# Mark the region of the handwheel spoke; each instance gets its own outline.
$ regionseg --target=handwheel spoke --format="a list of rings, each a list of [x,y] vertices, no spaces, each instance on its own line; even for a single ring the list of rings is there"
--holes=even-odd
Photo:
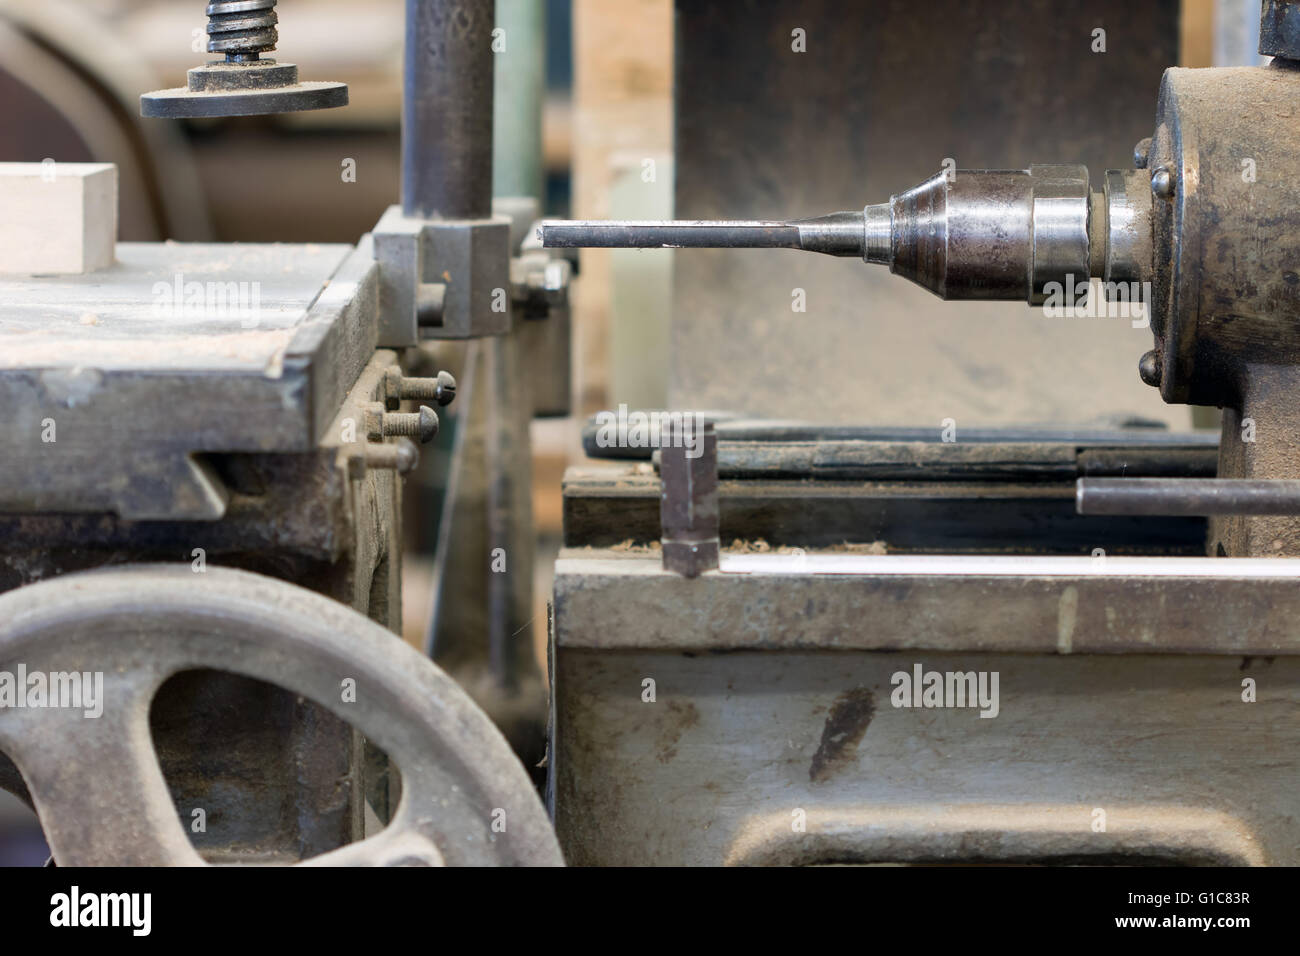
[[[335,601],[274,579],[217,567],[195,576],[187,564],[114,568],[62,577],[0,595],[0,662],[39,659],[70,670],[101,669],[105,679],[103,716],[90,719],[75,711],[0,711],[0,744],[22,771],[59,864],[201,864],[168,793],[149,731],[149,708],[154,692],[167,676],[187,670],[213,669],[265,681],[305,697],[343,720],[390,756],[402,773],[403,796],[391,826],[375,836],[314,858],[315,865],[408,865],[563,864],[554,833],[527,775],[496,728],[454,681],[384,628]]]
[[[63,865],[187,865],[203,863],[188,839],[168,791],[149,733],[148,713],[154,683],[141,683],[142,674],[105,673],[103,713],[92,718],[79,708],[44,708],[13,712],[7,716],[22,728],[5,727],[8,751],[24,777],[56,862]]]

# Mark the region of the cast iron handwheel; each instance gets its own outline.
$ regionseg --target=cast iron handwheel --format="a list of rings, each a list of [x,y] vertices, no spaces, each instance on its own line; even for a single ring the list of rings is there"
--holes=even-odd
[[[74,574],[30,585],[0,596],[0,671],[54,672],[101,671],[104,676],[102,717],[88,719],[80,709],[0,708],[0,747],[22,772],[56,862],[61,865],[198,865],[204,862],[192,846],[167,788],[151,738],[148,710],[156,691],[171,676],[188,669],[216,669],[267,681],[311,700],[345,720],[386,752],[402,772],[402,794],[390,824],[381,833],[306,861],[323,865],[560,865],[561,857],[549,819],[521,765],[489,719],[447,675],[389,631],[348,607],[302,588],[255,574],[216,567],[197,574],[187,565],[139,565]],[[342,702],[342,681],[355,679],[356,702]],[[494,829],[503,811],[505,832]]]

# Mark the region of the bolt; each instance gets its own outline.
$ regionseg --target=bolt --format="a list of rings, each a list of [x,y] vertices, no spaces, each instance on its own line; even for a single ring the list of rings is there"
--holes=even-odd
[[[456,380],[448,371],[438,371],[436,378],[422,377],[404,377],[400,368],[393,366],[388,368],[385,374],[385,393],[390,409],[395,409],[401,400],[433,400],[442,408],[454,402],[456,392]]]
[[[206,12],[209,18],[207,48],[209,52],[224,54],[228,63],[256,63],[262,54],[274,50],[278,39],[276,27],[278,19],[275,8],[277,0],[215,0],[207,5]]]
[[[1138,365],[1139,374],[1143,382],[1152,387],[1159,387],[1162,379],[1162,360],[1159,352],[1153,349],[1145,353],[1141,358]]]
[[[380,419],[380,431],[383,436],[405,436],[417,438],[421,444],[429,443],[437,434],[440,422],[433,409],[427,406],[420,406],[417,413],[383,413]]]
[[[348,477],[354,480],[362,479],[368,469],[393,470],[400,474],[406,474],[414,470],[419,461],[419,452],[415,445],[407,438],[399,438],[395,443],[367,444],[358,449],[350,450],[347,456]]]
[[[1152,137],[1146,137],[1138,142],[1134,148],[1133,154],[1134,166],[1138,169],[1146,169],[1148,165],[1150,149],[1152,144]]]
[[[1151,175],[1151,187],[1154,195],[1160,199],[1169,200],[1175,195],[1175,176],[1168,166],[1160,166]]]

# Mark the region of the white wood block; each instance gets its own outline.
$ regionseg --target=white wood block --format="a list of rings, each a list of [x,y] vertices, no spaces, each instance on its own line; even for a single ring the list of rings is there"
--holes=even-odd
[[[113,262],[117,234],[118,178],[115,164],[59,163],[48,161],[41,163],[0,163],[0,274],[19,275],[80,274],[104,268]]]

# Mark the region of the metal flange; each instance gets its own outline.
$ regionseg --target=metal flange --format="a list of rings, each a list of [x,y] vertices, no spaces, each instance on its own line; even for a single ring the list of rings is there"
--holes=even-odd
[[[256,115],[323,109],[345,106],[349,101],[347,84],[329,81],[299,82],[297,65],[278,63],[272,60],[259,60],[251,63],[215,62],[190,70],[186,87],[155,91],[141,96],[141,115],[153,118],[199,118]]]

